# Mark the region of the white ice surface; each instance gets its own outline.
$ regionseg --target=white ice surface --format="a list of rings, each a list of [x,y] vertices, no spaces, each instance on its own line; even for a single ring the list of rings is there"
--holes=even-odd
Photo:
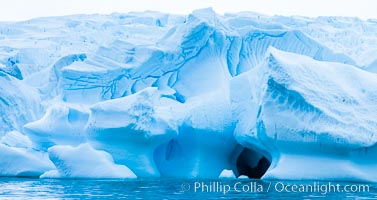
[[[377,179],[370,170],[375,166],[375,151],[377,120],[374,115],[377,111],[377,90],[375,86],[377,82],[377,75],[359,69],[352,66],[336,63],[315,61],[309,57],[280,51],[271,48],[264,62],[257,67],[232,81],[231,88],[231,95],[235,117],[240,119],[235,131],[236,139],[242,144],[251,148],[256,148],[271,156],[272,164],[263,178],[298,179],[312,179],[363,180],[368,181]],[[240,85],[244,86],[240,91]],[[342,74],[340,77],[335,74]],[[238,98],[240,94],[243,98]]]
[[[324,179],[377,181],[377,177],[372,175],[375,165],[377,118],[376,74],[377,64],[377,22],[373,19],[365,21],[356,18],[330,17],[307,18],[303,17],[266,16],[248,12],[220,15],[209,9],[202,9],[185,16],[151,12],[102,15],[97,14],[42,18],[19,22],[0,22],[0,143],[2,163],[0,173],[7,176],[38,176],[46,171],[43,177],[77,178],[82,177],[130,177],[125,165],[139,177],[161,176],[165,177],[218,178],[223,169],[231,169],[238,177],[237,162],[256,168],[263,155],[273,163],[263,178],[294,179]],[[245,147],[255,151],[252,156],[238,160],[241,152]],[[102,168],[84,173],[93,162]],[[87,153],[88,159],[80,161],[79,150]],[[329,171],[325,172],[321,166],[324,161]],[[46,158],[47,153],[57,169]],[[115,169],[112,174],[104,168]],[[88,158],[97,155],[96,159]]]
[[[220,178],[235,179],[236,177],[233,171],[231,170],[224,169],[219,176],[219,178]]]
[[[126,166],[114,164],[114,162],[110,154],[106,152],[93,149],[89,144],[82,144],[76,147],[60,145],[51,147],[48,151],[50,159],[54,164],[56,166],[56,170],[47,171],[47,172],[41,175],[41,178],[136,178],[136,175],[128,168]]]

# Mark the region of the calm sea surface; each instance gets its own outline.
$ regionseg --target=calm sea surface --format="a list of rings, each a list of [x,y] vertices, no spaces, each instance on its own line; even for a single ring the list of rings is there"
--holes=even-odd
[[[125,180],[65,180],[43,179],[17,178],[0,178],[0,199],[244,199],[248,198],[263,199],[366,199],[377,199],[377,184],[338,182],[318,182],[312,181],[298,182],[286,181],[282,182],[276,181],[267,181],[244,179],[219,179],[215,180],[203,179],[147,179]],[[345,188],[348,192],[344,191]]]

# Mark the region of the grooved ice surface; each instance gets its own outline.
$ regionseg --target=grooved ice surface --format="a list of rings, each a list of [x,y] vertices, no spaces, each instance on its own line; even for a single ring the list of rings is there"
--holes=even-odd
[[[0,175],[13,176],[41,176],[47,178],[83,178],[190,177],[217,178],[226,172],[253,177],[291,179],[327,179],[377,181],[373,172],[376,168],[377,88],[377,22],[372,19],[363,21],[356,18],[330,17],[309,18],[299,17],[265,16],[249,12],[220,15],[209,9],[202,9],[185,16],[174,15],[152,12],[100,15],[82,15],[42,18],[21,22],[0,22],[0,149]]]

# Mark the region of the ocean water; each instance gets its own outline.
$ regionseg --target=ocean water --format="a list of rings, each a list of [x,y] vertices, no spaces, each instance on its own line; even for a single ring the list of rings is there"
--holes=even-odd
[[[293,181],[288,182],[274,181],[267,181],[244,179],[219,179],[215,180],[203,179],[146,179],[124,180],[68,180],[17,178],[0,178],[0,199],[243,199],[247,198],[264,199],[377,199],[377,184],[339,182]],[[338,184],[339,191],[335,191]],[[348,192],[344,191],[345,186]],[[368,184],[368,188],[363,187]],[[307,191],[299,190],[300,188]]]

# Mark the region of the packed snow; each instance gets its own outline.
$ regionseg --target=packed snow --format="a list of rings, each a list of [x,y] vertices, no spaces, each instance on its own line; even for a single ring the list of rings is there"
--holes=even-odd
[[[133,178],[140,177],[225,178],[300,179],[363,181],[377,182],[377,162],[375,158],[377,137],[377,24],[375,19],[365,20],[342,17],[322,17],[314,18],[300,17],[266,16],[250,12],[218,14],[211,9],[202,9],[185,16],[151,12],[116,13],[109,15],[79,15],[41,18],[18,22],[0,22],[0,159],[0,176],[25,176],[47,178]]]

